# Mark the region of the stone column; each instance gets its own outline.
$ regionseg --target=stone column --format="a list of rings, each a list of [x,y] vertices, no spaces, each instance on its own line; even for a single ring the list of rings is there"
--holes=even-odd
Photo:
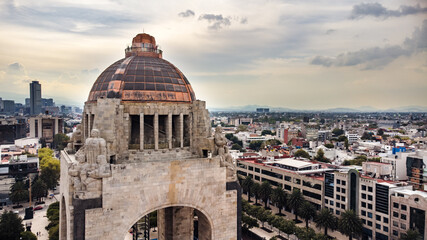
[[[58,132],[59,126],[59,120],[56,116],[55,121],[54,127],[55,131],[55,134],[58,134],[59,130]]]
[[[180,143],[180,147],[183,148],[184,141],[183,138],[184,134],[183,133],[184,122],[183,117],[183,113],[180,113],[179,118],[179,131]]]
[[[154,118],[154,136],[155,150],[158,150],[159,134],[159,120],[158,113],[155,113]]]
[[[144,113],[140,113],[140,149],[141,151],[144,150]]]
[[[41,118],[38,118],[38,127],[37,132],[38,130],[38,138],[42,138],[43,137],[42,132],[42,130],[43,118],[39,117]]]
[[[167,134],[168,148],[171,149],[172,149],[173,145],[172,147],[172,113],[169,113],[167,119]]]
[[[169,207],[162,209],[158,210],[158,240],[189,240],[193,239],[194,232],[193,209],[189,207]]]
[[[91,118],[90,113],[86,113],[88,114],[86,115],[88,120],[87,121],[88,125],[87,126],[87,137],[90,137],[91,128],[90,130],[91,122]]]

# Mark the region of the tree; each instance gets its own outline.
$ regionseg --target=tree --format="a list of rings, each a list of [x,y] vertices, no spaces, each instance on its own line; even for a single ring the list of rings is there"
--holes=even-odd
[[[237,128],[236,133],[241,132],[249,130],[248,129],[247,125],[239,125]]]
[[[339,136],[338,139],[339,142],[345,142],[346,138],[348,140],[346,136],[342,135],[343,136]]]
[[[280,187],[278,187],[273,189],[271,197],[271,200],[279,210],[279,215],[281,215],[281,211],[284,206],[286,206],[287,195],[285,191]]]
[[[275,146],[280,145],[283,143],[279,140],[275,139],[271,139],[269,140],[268,140],[264,142],[263,143],[261,146],[261,148],[263,148],[267,146]]]
[[[259,204],[257,202],[260,197],[260,191],[261,185],[259,183],[255,182],[254,183],[251,188],[252,193],[254,194],[255,200],[255,204]]]
[[[233,150],[237,150],[241,151],[242,150],[242,146],[240,146],[240,145],[235,143],[235,144],[232,145],[231,149]]]
[[[267,135],[272,135],[272,134],[271,130],[263,130],[261,133],[261,135],[264,135],[262,136]]]
[[[18,181],[10,187],[11,193],[9,197],[13,203],[17,203],[18,204],[23,201],[28,200],[29,196],[29,195],[28,191],[25,185],[22,181]]]
[[[316,211],[313,205],[307,201],[304,201],[301,205],[299,211],[300,216],[305,220],[306,224],[306,228],[308,228],[308,224],[309,220],[315,217],[316,215]]]
[[[361,219],[358,216],[353,210],[346,210],[346,211],[342,213],[340,218],[338,222],[338,227],[339,231],[349,237],[349,240],[351,240],[353,235],[357,236],[361,234],[363,230],[363,227]]]
[[[267,208],[268,200],[270,197],[272,190],[271,184],[267,181],[265,181],[261,184],[260,191],[260,196],[261,198],[264,202],[265,208]]]
[[[47,196],[47,190],[48,190],[47,186],[41,179],[37,178],[38,179],[34,181],[31,187],[32,193],[32,197],[34,197],[38,200],[36,201],[40,201],[40,199]]]
[[[242,227],[247,230],[248,230],[254,227],[258,227],[259,226],[257,220],[245,214],[243,214],[242,217]]]
[[[280,227],[279,229],[283,232],[287,234],[288,239],[289,239],[289,235],[295,233],[296,226],[294,222],[292,221],[286,220],[284,221],[283,221],[281,225],[278,227]]]
[[[338,136],[343,135],[344,134],[344,130],[336,128],[332,130],[333,135]]]
[[[310,155],[305,151],[301,149],[300,149],[296,151],[294,155],[294,157],[298,158],[302,157],[303,158],[310,159]]]
[[[229,133],[225,134],[225,136],[228,140],[232,140],[231,139],[234,135],[232,133]]]
[[[264,224],[268,219],[271,214],[270,212],[266,210],[261,207],[260,207],[257,212],[256,218],[260,221],[261,221],[262,225],[263,228],[264,226]]]
[[[332,143],[328,143],[324,145],[326,147],[330,149],[334,148],[334,145]]]
[[[380,128],[377,133],[379,136],[383,136],[384,134],[384,130]]]
[[[250,201],[252,187],[254,184],[254,183],[251,177],[249,176],[245,176],[247,177],[243,180],[242,185],[242,187],[245,192],[247,192],[248,198],[249,203]]]
[[[59,202],[57,202],[50,204],[46,214],[46,215],[49,221],[49,223],[47,227],[45,228],[48,230],[49,236],[49,240],[58,240],[59,238]]]
[[[316,157],[315,155],[314,159],[321,162],[330,162],[330,160],[324,156],[324,151],[320,148],[317,152]]]
[[[25,232],[21,232],[21,238],[19,239],[26,240],[37,240],[37,236],[33,233],[30,231],[23,231]]]
[[[261,147],[261,146],[263,143],[263,141],[251,141],[249,145],[249,148],[255,151],[259,151]]]
[[[54,134],[53,145],[56,150],[63,150],[67,145],[70,139],[66,134],[62,133]]]
[[[401,236],[400,240],[421,240],[422,238],[422,237],[418,230],[408,229],[406,233]]]
[[[0,239],[15,240],[19,240],[21,235],[19,234],[24,231],[24,227],[22,223],[22,219],[16,214],[10,211],[5,211],[0,217]]]
[[[50,228],[48,232],[49,236],[49,240],[59,240],[59,225],[55,225],[54,227]]]
[[[53,157],[53,155],[54,151],[52,149],[46,148],[42,148],[38,150],[38,156],[41,163],[42,161],[46,156]]]
[[[337,221],[336,218],[329,209],[325,208],[323,208],[317,215],[315,220],[316,224],[316,227],[319,228],[324,227],[324,235],[327,235],[327,232],[328,228],[332,230],[335,230],[337,225]]]
[[[298,211],[301,205],[304,200],[304,198],[301,193],[299,189],[294,188],[291,194],[289,195],[288,196],[287,202],[289,207],[293,210],[293,212],[295,215],[295,222],[299,221],[298,220]]]
[[[60,164],[59,160],[52,157],[45,157],[42,162],[41,165],[41,172],[40,179],[46,184],[49,189],[52,189],[57,186],[57,183],[59,179],[60,175]]]

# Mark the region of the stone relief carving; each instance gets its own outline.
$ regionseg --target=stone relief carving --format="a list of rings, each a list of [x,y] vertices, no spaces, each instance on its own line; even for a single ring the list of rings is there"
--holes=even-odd
[[[75,151],[77,151],[82,147],[83,143],[83,134],[81,128],[82,128],[80,123],[76,126],[76,130],[72,135],[71,139],[72,145],[72,149]]]
[[[111,176],[111,169],[106,157],[106,144],[105,140],[99,137],[99,132],[96,128],[91,131],[91,137],[86,140],[84,145],[76,152],[75,157],[77,161],[70,166],[68,172],[70,176],[72,176],[71,186],[72,186],[75,198],[84,199],[101,197],[102,191],[102,178],[109,177]]]
[[[237,181],[237,176],[236,172],[237,170],[232,157],[230,153],[229,152],[227,145],[226,147],[227,140],[225,136],[222,132],[222,128],[221,126],[217,126],[215,130],[214,138],[215,146],[215,154],[219,156],[221,160],[220,164],[228,169],[227,170],[227,181]]]

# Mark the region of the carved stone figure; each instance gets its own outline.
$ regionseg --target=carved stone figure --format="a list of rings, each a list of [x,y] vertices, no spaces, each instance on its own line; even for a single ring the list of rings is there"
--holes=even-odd
[[[86,139],[85,144],[85,151],[86,161],[90,164],[96,164],[97,160],[97,156],[102,155],[106,156],[106,141],[102,138],[99,137],[100,134],[98,129],[93,129],[91,132],[91,137]]]
[[[226,150],[225,151],[226,147],[227,140],[225,137],[222,133],[222,128],[221,126],[217,126],[215,130],[214,138],[215,146],[215,153],[220,156],[222,156],[225,154]]]
[[[81,128],[81,124],[78,124],[76,127],[76,131],[72,134],[71,141],[73,145],[73,149],[76,151],[78,151],[83,144],[83,134]]]
[[[74,191],[74,197],[82,199],[95,198],[101,196],[102,192],[102,178],[111,176],[111,171],[110,164],[107,163],[106,152],[106,144],[105,140],[99,137],[99,132],[96,128],[91,131],[91,138],[86,139],[85,145],[76,152],[75,157],[77,161],[70,166],[68,173],[72,178],[71,185]]]

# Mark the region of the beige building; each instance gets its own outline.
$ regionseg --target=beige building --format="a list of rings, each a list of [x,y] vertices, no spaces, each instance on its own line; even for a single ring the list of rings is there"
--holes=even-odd
[[[30,138],[36,138],[43,139],[48,143],[53,143],[54,134],[63,133],[63,119],[58,117],[55,117],[47,115],[39,115],[34,117],[29,118]]]
[[[212,138],[208,112],[203,101],[197,100],[191,86],[185,76],[173,65],[162,58],[162,53],[157,47],[154,37],[147,34],[138,34],[133,40],[132,46],[125,49],[126,57],[109,66],[96,80],[85,104],[81,129],[73,135],[73,148],[70,143],[69,150],[61,152],[60,213],[60,240],[105,239],[119,240],[124,239],[132,230],[134,234],[149,234],[151,227],[145,220],[150,213],[157,215],[157,238],[161,240],[191,240],[195,238],[210,240],[240,240],[240,191],[231,157],[225,148],[226,139],[218,129]],[[80,142],[85,144],[75,152]]]

